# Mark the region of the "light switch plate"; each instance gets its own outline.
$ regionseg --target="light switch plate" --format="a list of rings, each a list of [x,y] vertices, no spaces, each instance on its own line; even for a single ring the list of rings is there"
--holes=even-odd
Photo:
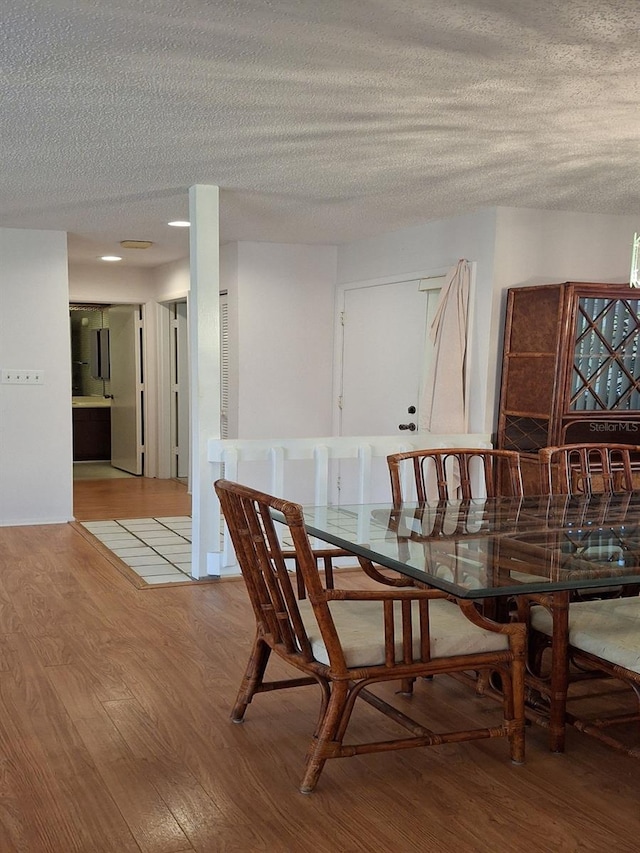
[[[44,371],[36,369],[2,369],[0,376],[0,381],[4,384],[43,384],[44,380]]]

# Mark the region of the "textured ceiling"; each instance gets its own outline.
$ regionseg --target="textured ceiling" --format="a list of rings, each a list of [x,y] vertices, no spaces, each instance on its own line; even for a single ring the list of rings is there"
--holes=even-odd
[[[124,239],[150,239],[157,245],[145,252],[123,251],[127,262],[153,265],[187,254],[186,231],[166,227],[168,219],[187,217],[189,185],[208,182],[221,186],[221,239],[337,243],[496,204],[603,213],[640,213],[640,52],[638,46],[639,0],[248,0],[3,0],[0,37],[2,166],[0,173],[0,226],[68,230],[72,258],[92,260]]]

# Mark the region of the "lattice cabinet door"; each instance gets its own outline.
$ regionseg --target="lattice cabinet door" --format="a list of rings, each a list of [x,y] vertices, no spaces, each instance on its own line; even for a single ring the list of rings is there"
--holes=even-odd
[[[640,379],[638,371],[638,347],[640,336],[640,300],[636,298],[621,298],[578,296],[574,340],[574,357],[568,392],[568,408],[570,412],[636,412],[640,410]]]

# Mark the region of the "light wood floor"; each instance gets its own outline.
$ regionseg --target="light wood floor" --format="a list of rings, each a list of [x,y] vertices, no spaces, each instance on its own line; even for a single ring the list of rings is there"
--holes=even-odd
[[[640,761],[617,754],[571,730],[566,754],[558,757],[547,752],[545,730],[528,730],[526,766],[511,766],[503,739],[329,761],[315,793],[306,797],[297,792],[307,742],[316,720],[319,698],[316,687],[257,696],[241,726],[229,722],[229,714],[249,649],[253,621],[242,583],[234,581],[167,589],[137,590],[69,524],[42,527],[0,528],[0,852],[5,853],[228,853],[355,853],[359,851],[451,851],[473,853],[638,851]],[[486,720],[498,710],[492,700],[476,697],[466,686],[444,677],[420,684],[410,704],[442,719]],[[396,728],[365,705],[355,716],[353,737],[381,721],[383,736],[397,736]]]
[[[93,480],[75,480],[73,485],[74,507],[74,516],[79,521],[149,517],[183,516],[191,514],[191,499],[186,486],[175,479],[133,478]]]

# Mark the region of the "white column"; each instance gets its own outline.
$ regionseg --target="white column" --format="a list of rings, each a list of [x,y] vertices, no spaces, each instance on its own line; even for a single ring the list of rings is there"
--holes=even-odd
[[[207,456],[207,439],[220,437],[220,329],[219,306],[219,190],[217,186],[194,185],[189,189],[190,245],[189,340],[191,363],[190,389],[192,421],[191,428],[192,466],[192,575],[196,578],[205,577],[215,565],[214,553],[220,550],[220,529],[213,523],[217,515]]]

